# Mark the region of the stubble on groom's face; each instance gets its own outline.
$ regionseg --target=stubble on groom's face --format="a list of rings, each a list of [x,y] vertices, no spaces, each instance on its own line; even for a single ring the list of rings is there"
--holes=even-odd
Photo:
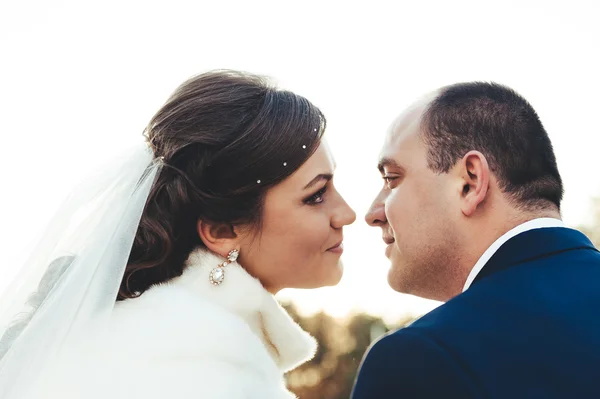
[[[427,165],[427,148],[420,135],[420,115],[425,105],[398,117],[387,134],[381,156],[380,171],[387,182],[374,202],[366,217],[367,222],[372,226],[381,227],[384,240],[389,243],[386,252],[391,264],[388,276],[389,285],[396,291],[437,300],[447,300],[449,296],[447,290],[448,280],[452,278],[452,268],[456,244],[451,201],[452,188],[446,175],[434,173]]]

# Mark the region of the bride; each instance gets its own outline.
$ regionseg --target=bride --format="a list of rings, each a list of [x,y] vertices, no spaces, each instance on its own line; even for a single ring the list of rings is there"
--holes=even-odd
[[[295,397],[286,389],[282,374],[313,357],[316,341],[298,327],[272,296],[284,288],[313,288],[338,284],[342,274],[340,262],[344,226],[354,222],[355,214],[333,186],[335,164],[323,136],[326,124],[323,114],[304,97],[272,87],[264,78],[236,71],[213,71],[184,81],[152,119],[145,131],[147,144],[115,160],[97,176],[83,183],[60,211],[47,234],[1,302],[3,336],[0,340],[0,399],[45,398],[253,398],[262,399]]]

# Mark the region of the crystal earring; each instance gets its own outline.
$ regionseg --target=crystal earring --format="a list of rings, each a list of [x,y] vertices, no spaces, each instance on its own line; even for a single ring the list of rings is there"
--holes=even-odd
[[[216,286],[221,284],[224,280],[225,275],[225,271],[224,267],[231,263],[236,261],[239,255],[239,250],[234,249],[229,252],[226,260],[220,264],[216,267],[212,269],[209,275],[209,279],[212,284]]]

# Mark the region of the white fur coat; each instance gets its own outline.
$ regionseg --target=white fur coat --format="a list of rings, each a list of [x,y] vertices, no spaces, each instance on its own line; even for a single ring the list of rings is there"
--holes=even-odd
[[[316,348],[316,341],[298,326],[262,285],[235,262],[226,266],[224,283],[214,287],[209,281],[209,271],[224,260],[205,250],[196,250],[189,258],[187,268],[182,276],[162,285],[153,287],[138,298],[118,303],[113,313],[109,330],[96,337],[88,336],[56,364],[36,398],[153,399],[279,399],[296,397],[285,388],[283,373],[312,358]]]

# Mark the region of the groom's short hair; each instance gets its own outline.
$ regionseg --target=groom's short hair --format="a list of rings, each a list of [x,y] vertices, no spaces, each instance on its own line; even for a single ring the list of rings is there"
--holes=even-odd
[[[428,148],[428,164],[431,169],[439,173],[447,173],[468,151],[477,150],[485,156],[492,172],[496,176],[503,191],[518,206],[524,209],[535,209],[548,207],[549,202],[560,208],[563,192],[563,188],[551,142],[536,112],[526,100],[512,89],[497,83],[471,82],[456,84],[442,88],[436,98],[429,103],[422,116],[421,125],[422,137]]]

